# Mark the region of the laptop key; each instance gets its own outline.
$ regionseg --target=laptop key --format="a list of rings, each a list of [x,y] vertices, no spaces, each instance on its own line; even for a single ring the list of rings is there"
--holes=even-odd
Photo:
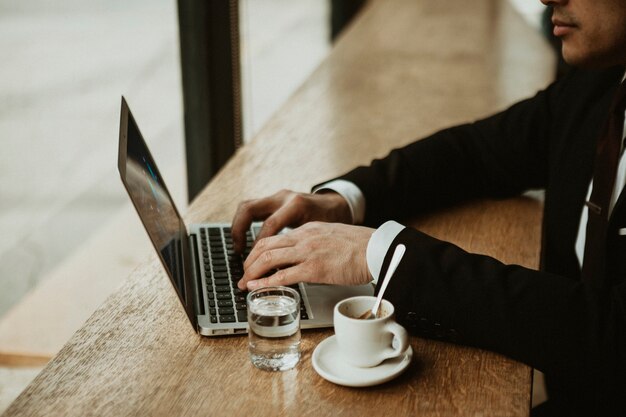
[[[231,289],[229,285],[225,285],[219,286],[216,285],[215,290],[218,293],[228,293],[230,296],[231,292]]]
[[[220,315],[231,315],[235,314],[235,310],[231,307],[222,307],[224,308],[220,308],[219,311]]]
[[[232,296],[230,292],[226,293],[217,293],[217,300],[232,300]]]
[[[236,303],[235,307],[238,311],[242,310],[246,310],[247,309],[247,305],[244,303]]]
[[[220,307],[232,307],[233,305],[233,304],[232,300],[218,300],[217,302],[217,306]]]
[[[237,314],[237,320],[240,322],[247,322],[248,320],[247,315],[247,311],[238,311]]]
[[[217,317],[210,317],[211,324],[212,323],[217,323]]]
[[[227,315],[225,316],[220,316],[219,320],[221,324],[222,323],[231,323],[236,321],[235,316],[233,315]]]
[[[230,285],[230,282],[228,278],[222,278],[220,279],[215,279],[215,285],[218,286]]]

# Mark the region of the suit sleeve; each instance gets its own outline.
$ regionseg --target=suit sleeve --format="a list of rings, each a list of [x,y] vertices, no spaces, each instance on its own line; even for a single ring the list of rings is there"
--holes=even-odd
[[[547,181],[550,128],[549,123],[552,104],[556,99],[561,88],[557,83],[530,99],[521,102],[504,111],[486,119],[444,130],[402,148],[392,150],[385,158],[373,160],[370,166],[361,166],[340,177],[357,185],[365,196],[366,205],[364,225],[376,227],[388,219],[403,220],[418,213],[443,207],[473,198],[489,197],[494,198],[513,196],[530,189],[544,187]]]
[[[384,296],[396,306],[397,320],[411,332],[421,336],[492,350],[528,364],[559,380],[558,388],[567,391],[569,399],[579,394],[595,406],[600,402],[606,404],[606,399],[624,398],[626,367],[626,332],[625,311],[626,289],[622,284],[602,293],[580,282],[556,275],[536,271],[513,265],[505,265],[492,258],[468,253],[452,244],[435,239],[416,230],[407,228],[397,236],[391,247],[403,242],[408,248]],[[388,250],[381,273],[386,271],[393,251]]]

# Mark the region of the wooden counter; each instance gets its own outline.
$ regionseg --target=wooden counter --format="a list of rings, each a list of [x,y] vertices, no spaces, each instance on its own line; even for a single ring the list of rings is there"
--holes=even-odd
[[[439,128],[484,116],[547,85],[553,73],[553,56],[538,35],[521,21],[505,0],[374,0],[338,43],[328,58],[251,142],[241,149],[192,205],[186,218],[190,221],[231,219],[239,200],[267,195],[283,187],[306,191],[313,184],[342,173]],[[304,357],[296,369],[282,373],[259,372],[248,362],[246,337],[207,339],[194,334],[157,259],[136,269],[125,285],[96,312],[7,411],[8,416],[162,415],[347,416],[379,415],[462,416],[525,416],[530,410],[531,368],[493,353],[415,338],[410,339],[415,353],[413,364],[402,376],[389,383],[366,389],[345,388],[326,381],[315,373],[310,360],[313,348],[332,331],[304,331],[303,338]],[[484,201],[416,221],[426,232],[451,240],[469,250],[493,255],[503,260],[533,267],[538,263],[541,204],[533,199],[523,198],[500,202]]]

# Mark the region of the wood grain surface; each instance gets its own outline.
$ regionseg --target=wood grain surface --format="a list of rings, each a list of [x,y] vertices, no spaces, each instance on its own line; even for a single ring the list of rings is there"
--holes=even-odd
[[[290,99],[252,142],[242,148],[191,206],[187,216],[188,221],[230,220],[239,200],[266,195],[284,187],[306,191],[315,183],[339,174],[439,128],[484,116],[538,90],[552,78],[553,58],[546,45],[503,0],[380,0],[370,2],[363,14],[342,37],[328,58]],[[248,362],[246,337],[212,339],[199,337],[193,331],[156,258],[136,270],[121,289],[105,302],[6,412],[6,416],[95,415],[117,416],[138,415],[185,415],[324,416],[328,415],[519,416],[529,415],[531,368],[491,352],[412,337],[414,360],[405,374],[387,384],[363,389],[347,388],[329,383],[314,372],[310,358],[316,345],[332,331],[303,331],[303,359],[294,370],[281,373],[260,372]],[[440,238],[448,239],[471,251],[492,255],[506,262],[537,267],[542,203],[527,197],[503,201],[480,201],[416,220],[414,225]]]

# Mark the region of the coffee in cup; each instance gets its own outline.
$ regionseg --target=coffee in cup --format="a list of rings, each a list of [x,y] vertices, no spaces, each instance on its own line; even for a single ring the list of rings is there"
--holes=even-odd
[[[334,323],[335,333],[340,352],[346,361],[352,365],[364,368],[373,367],[378,365],[387,359],[398,357],[404,353],[408,347],[408,335],[405,329],[394,321],[394,307],[388,300],[382,300],[377,318],[363,319],[359,318],[364,312],[373,307],[376,298],[369,296],[359,296],[346,299],[336,304],[334,311]]]

